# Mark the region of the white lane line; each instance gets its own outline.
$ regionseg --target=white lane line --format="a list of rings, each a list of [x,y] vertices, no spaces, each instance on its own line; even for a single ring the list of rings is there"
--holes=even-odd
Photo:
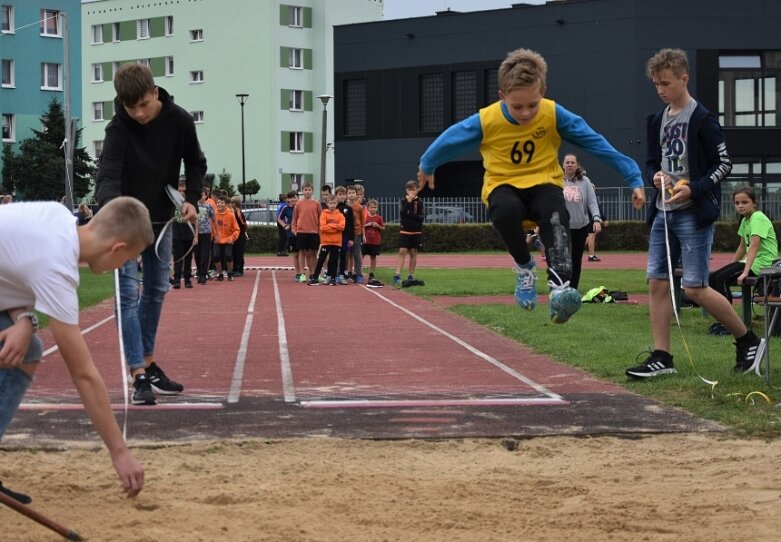
[[[206,402],[182,402],[178,403],[159,403],[156,405],[129,405],[127,409],[136,410],[217,410],[225,408],[222,403]],[[18,410],[31,411],[75,411],[84,410],[83,404],[79,403],[21,403]],[[111,409],[117,411],[125,409],[125,405],[121,404],[111,403]]]
[[[552,400],[564,403],[567,403],[562,397],[554,393],[498,360],[434,324],[417,314],[398,304],[377,292],[375,289],[365,288],[365,290],[376,296],[434,330],[458,344],[470,352],[491,364],[516,379],[524,383]]]
[[[247,354],[247,347],[251,332],[251,328],[254,316],[254,309],[259,289],[259,284],[261,273],[259,270],[256,274],[252,295],[247,310],[247,314],[235,365],[230,389],[227,401],[231,405],[239,402],[244,370]]]
[[[276,307],[278,322],[278,335],[279,349],[284,401],[289,403],[296,401],[296,395],[289,354],[285,323],[276,275],[276,271],[272,271]]]
[[[389,399],[369,400],[315,400],[301,401],[301,406],[305,408],[381,408],[434,407],[477,406],[514,406],[537,405],[564,405],[570,403],[564,400],[545,397],[529,397],[527,398],[494,398],[438,399],[402,400]]]
[[[112,316],[107,317],[102,320],[83,330],[80,334],[85,335],[90,332],[97,328],[114,319],[114,315],[110,315]],[[58,346],[55,345],[43,351],[42,358],[58,350]]]

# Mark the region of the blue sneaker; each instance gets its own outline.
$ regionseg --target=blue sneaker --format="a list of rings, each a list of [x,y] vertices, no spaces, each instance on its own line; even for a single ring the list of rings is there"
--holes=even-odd
[[[355,282],[360,285],[364,284],[364,280],[362,275],[357,275],[355,278]]]
[[[392,279],[391,285],[394,287],[400,287],[401,285],[401,280],[399,275],[394,275],[394,277]]]
[[[514,270],[516,274],[515,300],[520,307],[526,310],[532,310],[536,307],[537,301],[535,263],[533,259],[524,266],[516,266]]]
[[[581,307],[582,303],[580,294],[577,290],[569,286],[569,281],[562,282],[556,273],[553,269],[549,270],[555,275],[558,280],[558,284],[552,280],[548,281],[551,289],[550,298],[550,315],[552,323],[562,324],[568,321]]]

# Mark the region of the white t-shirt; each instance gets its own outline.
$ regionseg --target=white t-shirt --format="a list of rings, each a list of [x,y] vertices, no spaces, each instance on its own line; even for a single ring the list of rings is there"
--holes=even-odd
[[[67,324],[79,324],[79,309],[77,291],[79,283],[79,243],[77,231],[77,218],[64,206],[57,202],[20,202],[0,206],[0,310],[32,306],[41,313]]]

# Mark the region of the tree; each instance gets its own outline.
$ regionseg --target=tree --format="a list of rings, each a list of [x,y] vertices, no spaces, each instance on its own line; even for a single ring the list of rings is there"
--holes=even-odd
[[[45,114],[41,118],[43,131],[33,130],[35,136],[21,141],[19,155],[10,152],[10,166],[6,161],[6,153],[4,148],[4,182],[6,182],[6,166],[15,189],[27,200],[60,200],[64,193],[65,159],[62,145],[64,138],[64,113],[61,105],[57,99],[53,97]],[[73,174],[72,184],[74,199],[82,199],[91,189],[92,178],[95,174],[96,169],[91,158],[84,148],[78,146],[81,133],[80,128],[76,133],[76,139],[74,143]]]
[[[3,144],[2,155],[3,166],[2,173],[2,191],[7,194],[12,194],[14,191],[14,179],[16,176],[15,166],[14,162],[15,154],[13,150],[13,145],[10,143]]]
[[[237,187],[238,192],[244,196],[252,196],[260,191],[261,186],[255,178],[245,183],[246,187],[241,185]],[[246,193],[244,190],[246,189]]]
[[[223,190],[227,192],[228,197],[233,197],[236,193],[234,188],[231,183],[231,174],[226,172],[223,167],[222,173],[218,174],[219,182],[217,188]]]

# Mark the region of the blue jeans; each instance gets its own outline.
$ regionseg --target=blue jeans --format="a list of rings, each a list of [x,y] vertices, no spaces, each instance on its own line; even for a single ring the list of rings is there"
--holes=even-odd
[[[709,285],[709,267],[713,236],[713,225],[697,226],[694,212],[690,209],[666,213],[672,268],[677,267],[679,260],[683,271],[681,287],[704,287]],[[664,221],[665,215],[661,212],[657,212],[650,232],[647,271],[647,279],[668,280],[667,253],[665,242],[665,230]]]
[[[19,368],[15,367],[10,369],[0,368],[0,440],[14,416],[22,399],[32,380],[29,375]],[[41,359],[43,351],[43,344],[37,334],[33,334],[29,347],[24,359],[24,363],[37,362]],[[2,311],[0,315],[0,331],[14,325],[7,311]],[[0,349],[4,343],[0,340]]]
[[[165,295],[169,289],[169,263],[171,259],[172,243],[172,230],[168,227],[159,245],[160,258],[156,255],[154,244],[146,248],[141,254],[143,289],[138,274],[138,265],[136,260],[129,260],[119,271],[119,279],[122,325],[122,333],[127,366],[130,371],[144,367],[144,356],[151,356],[154,352],[156,335]]]

